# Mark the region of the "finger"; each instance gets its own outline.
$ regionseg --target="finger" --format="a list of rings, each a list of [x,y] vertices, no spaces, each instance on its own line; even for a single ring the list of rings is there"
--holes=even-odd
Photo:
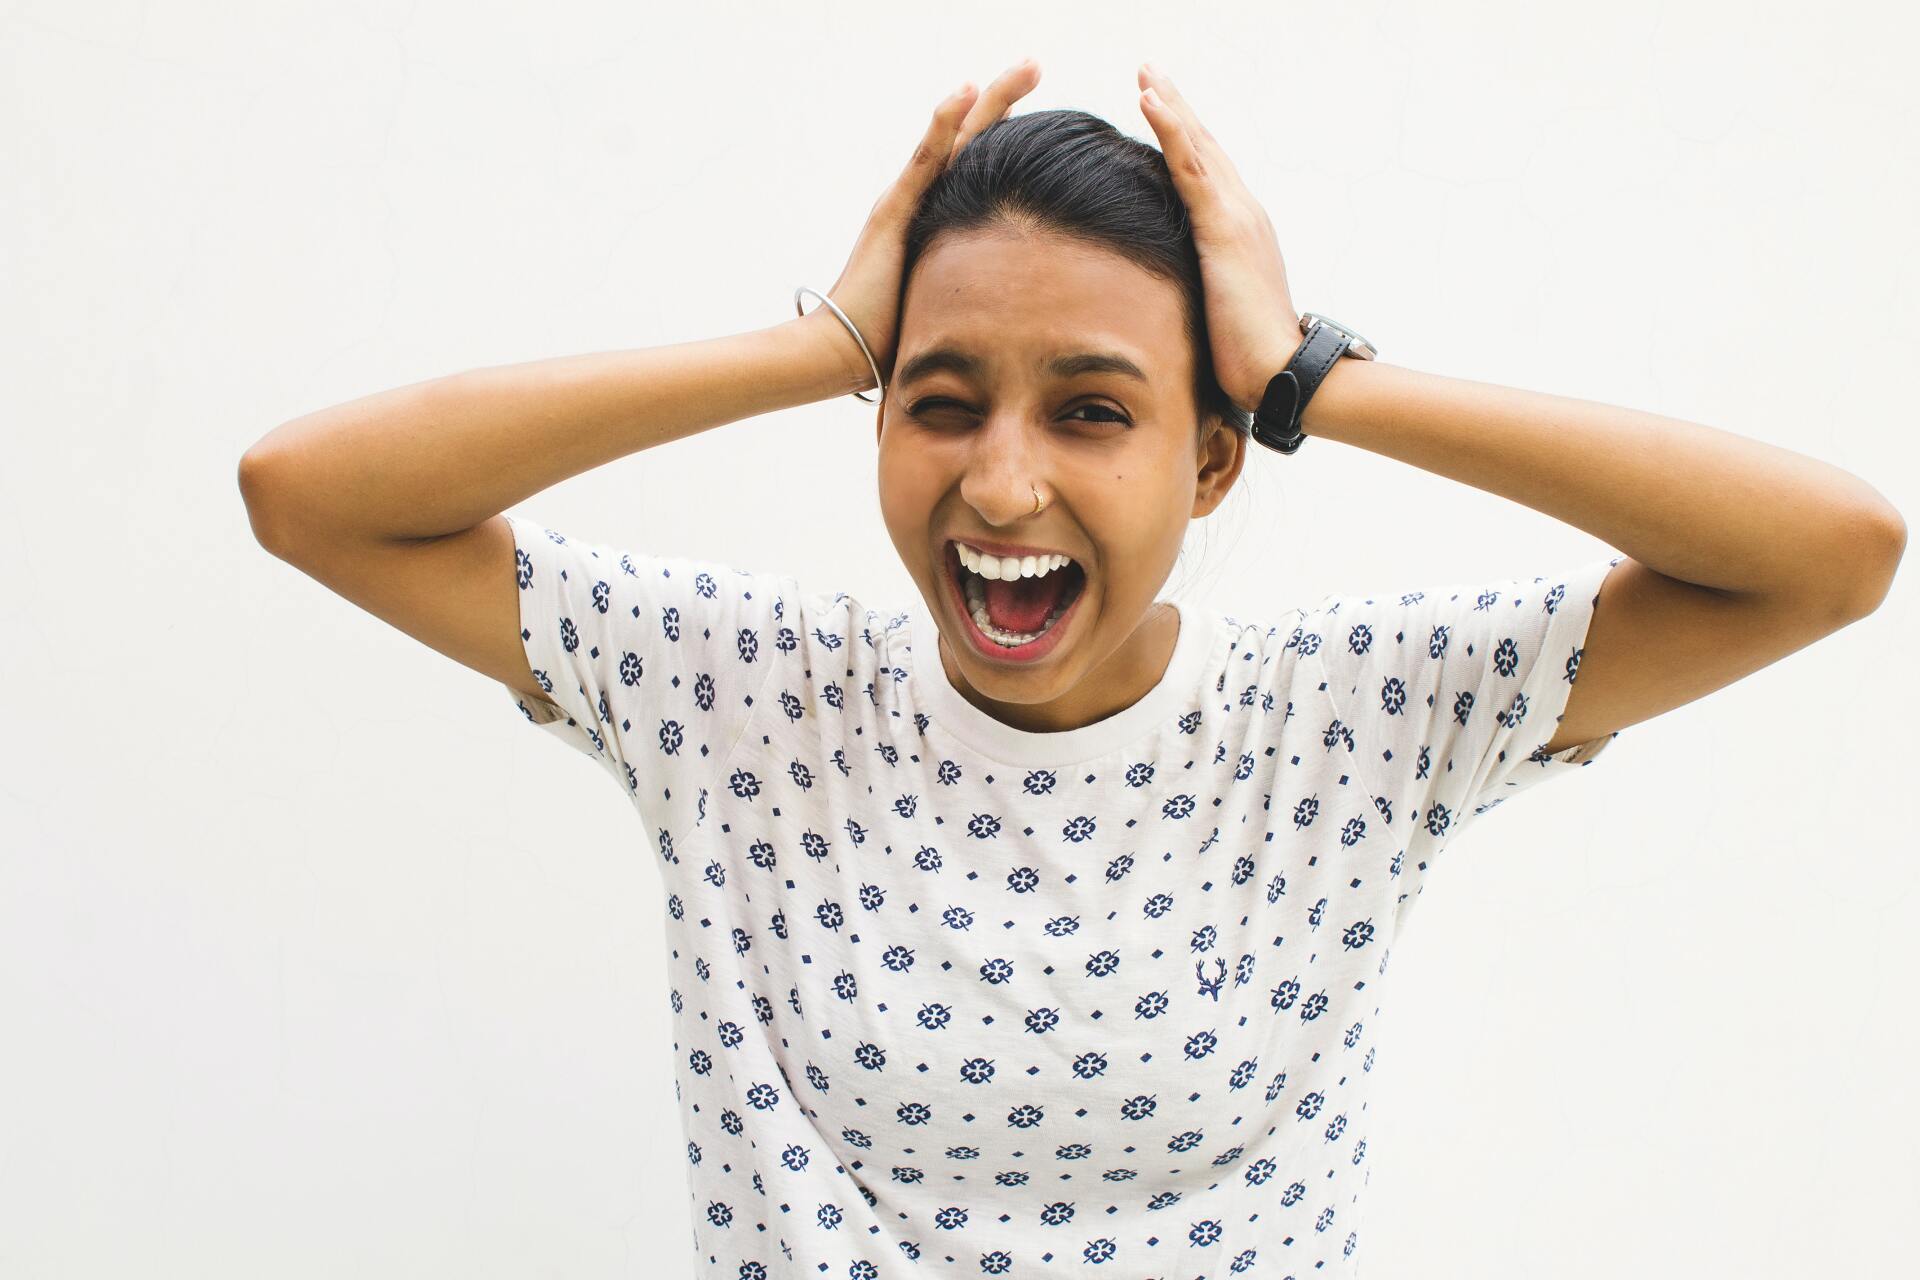
[[[1143,89],[1152,88],[1180,122],[1188,141],[1204,170],[1223,192],[1232,192],[1252,199],[1251,194],[1223,149],[1168,77],[1150,62],[1142,64],[1139,77]]]
[[[1159,140],[1161,148],[1183,197],[1191,201],[1202,192],[1210,189],[1212,175],[1203,156],[1199,153],[1183,119],[1157,92],[1156,86],[1148,86],[1140,96],[1141,109]]]
[[[975,103],[962,126],[952,152],[956,154],[975,136],[1001,118],[1012,104],[1032,90],[1040,79],[1040,69],[1036,59],[1029,57],[997,76]]]
[[[1242,191],[1246,190],[1237,171],[1214,136],[1168,76],[1148,61],[1140,66],[1139,79],[1142,88],[1152,87],[1181,121],[1194,148],[1208,170],[1223,185]]]
[[[1142,89],[1153,86],[1161,97],[1180,117],[1198,143],[1217,145],[1216,141],[1179,89],[1166,74],[1149,62],[1141,64],[1140,83]]]
[[[925,187],[942,171],[955,149],[956,138],[969,109],[975,102],[976,88],[969,80],[936,107],[927,131],[916,147],[902,176],[904,183],[916,191]]]

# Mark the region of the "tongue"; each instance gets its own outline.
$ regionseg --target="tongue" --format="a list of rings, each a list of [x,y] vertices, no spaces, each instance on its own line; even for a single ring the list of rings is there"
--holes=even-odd
[[[1038,632],[1055,606],[1061,599],[1066,586],[1067,570],[1056,570],[1043,576],[984,581],[986,606],[989,619],[1002,630],[1017,633]]]

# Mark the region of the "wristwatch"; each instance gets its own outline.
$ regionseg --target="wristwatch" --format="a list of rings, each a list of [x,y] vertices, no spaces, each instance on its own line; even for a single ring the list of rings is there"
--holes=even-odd
[[[1250,435],[1260,443],[1283,454],[1293,454],[1306,436],[1299,426],[1306,406],[1333,365],[1343,356],[1359,359],[1375,359],[1378,349],[1356,332],[1324,316],[1307,311],[1299,320],[1304,337],[1285,368],[1271,379],[1253,418]]]

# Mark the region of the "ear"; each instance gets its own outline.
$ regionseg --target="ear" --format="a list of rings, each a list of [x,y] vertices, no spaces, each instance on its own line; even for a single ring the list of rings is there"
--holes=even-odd
[[[1196,461],[1196,490],[1192,518],[1198,518],[1211,514],[1224,500],[1238,478],[1245,460],[1248,437],[1216,415],[1209,415]]]

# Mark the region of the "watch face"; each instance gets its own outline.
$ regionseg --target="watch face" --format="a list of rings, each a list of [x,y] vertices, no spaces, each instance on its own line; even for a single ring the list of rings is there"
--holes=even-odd
[[[1307,312],[1302,314],[1301,321],[1302,333],[1308,332],[1314,324],[1322,324],[1346,336],[1350,344],[1346,354],[1365,359],[1372,359],[1377,353],[1377,349],[1361,335],[1344,325],[1318,313]]]

